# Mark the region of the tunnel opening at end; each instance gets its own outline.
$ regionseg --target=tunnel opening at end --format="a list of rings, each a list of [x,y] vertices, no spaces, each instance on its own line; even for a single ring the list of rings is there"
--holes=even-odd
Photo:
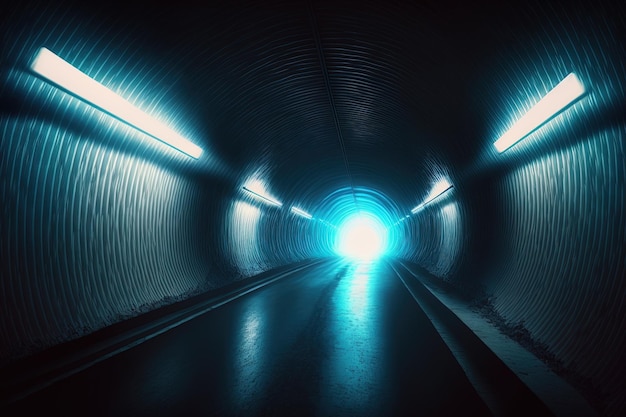
[[[339,226],[336,239],[336,245],[335,250],[338,255],[357,260],[374,260],[384,255],[387,250],[387,229],[377,217],[371,214],[363,213],[359,213],[348,218]]]

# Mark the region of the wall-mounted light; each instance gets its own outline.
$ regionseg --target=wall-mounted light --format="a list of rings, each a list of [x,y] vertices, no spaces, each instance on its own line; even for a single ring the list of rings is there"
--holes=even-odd
[[[317,218],[319,219],[316,220],[318,220],[323,224],[327,226],[332,228],[337,229],[337,226],[325,220]]]
[[[454,187],[449,183],[447,179],[442,179],[436,183],[433,187],[431,191],[424,201],[420,204],[412,209],[410,212],[414,214],[427,204],[434,200],[448,191]]]
[[[388,228],[394,227],[401,223],[411,217],[409,216],[411,215],[406,215],[402,217],[390,226]]]
[[[270,197],[261,194],[257,192],[253,191],[245,186],[241,188],[248,193],[254,196],[264,202],[273,205],[280,207],[282,207],[282,203]]]
[[[291,212],[300,216],[304,217],[308,219],[312,219],[314,217],[305,211],[294,206],[291,207]]]
[[[493,144],[500,154],[528,135],[578,99],[585,93],[585,87],[574,73],[571,73],[550,91],[536,104],[526,113],[505,133]]]
[[[410,215],[406,215],[402,217],[397,221],[395,221],[397,222],[393,224],[396,225],[403,221],[406,221],[409,217],[410,219]]]
[[[203,153],[202,149],[157,120],[140,110],[114,92],[88,76],[47,49],[41,47],[31,65],[31,69],[40,76],[73,94],[78,98],[99,109],[106,112],[137,129],[170,146],[196,159]]]

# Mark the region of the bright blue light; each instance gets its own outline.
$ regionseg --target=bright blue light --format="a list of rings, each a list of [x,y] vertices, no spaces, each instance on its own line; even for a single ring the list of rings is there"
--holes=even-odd
[[[336,252],[341,255],[347,257],[362,260],[370,260],[375,259],[384,254],[387,248],[387,230],[377,217],[368,213],[359,213],[347,219],[339,228],[336,244]]]

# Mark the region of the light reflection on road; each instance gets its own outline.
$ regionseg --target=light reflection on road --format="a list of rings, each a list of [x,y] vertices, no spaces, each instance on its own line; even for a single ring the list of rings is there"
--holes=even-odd
[[[332,305],[334,312],[331,325],[334,345],[329,350],[329,358],[324,371],[322,386],[324,400],[320,407],[320,414],[325,415],[364,414],[371,415],[373,411],[380,407],[380,397],[375,395],[381,382],[382,371],[380,337],[380,310],[376,305],[377,277],[381,276],[378,263],[360,263],[353,266],[341,281],[333,296]]]
[[[233,406],[243,412],[247,411],[262,394],[265,388],[267,376],[264,372],[261,365],[265,363],[267,358],[264,358],[266,340],[264,336],[265,332],[263,297],[251,297],[246,305],[239,328],[238,342],[235,348],[234,361],[233,395],[232,402]]]

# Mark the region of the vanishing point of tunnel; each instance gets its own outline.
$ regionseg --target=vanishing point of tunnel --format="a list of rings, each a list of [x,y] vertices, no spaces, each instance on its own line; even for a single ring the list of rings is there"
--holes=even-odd
[[[626,409],[626,5],[618,0],[439,1],[313,0],[172,3],[47,1],[23,0],[0,5],[0,416],[625,416]]]

